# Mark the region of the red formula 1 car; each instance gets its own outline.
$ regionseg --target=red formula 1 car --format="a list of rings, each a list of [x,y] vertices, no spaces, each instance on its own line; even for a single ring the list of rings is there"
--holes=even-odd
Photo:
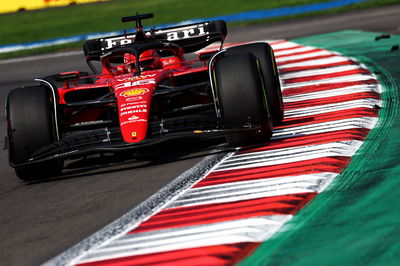
[[[183,137],[225,137],[231,146],[249,145],[267,141],[272,136],[272,126],[281,123],[283,118],[283,106],[279,78],[271,45],[263,42],[253,43],[222,49],[227,32],[225,21],[211,21],[195,24],[146,31],[142,29],[142,19],[153,18],[153,13],[133,16],[121,18],[123,22],[136,21],[135,33],[86,41],[83,46],[86,59],[94,75],[77,71],[52,75],[36,80],[39,84],[15,89],[10,92],[6,101],[7,137],[10,163],[19,178],[27,180],[60,174],[65,159],[76,158],[94,153],[129,151]],[[209,50],[203,49],[214,43],[220,44],[219,49]]]

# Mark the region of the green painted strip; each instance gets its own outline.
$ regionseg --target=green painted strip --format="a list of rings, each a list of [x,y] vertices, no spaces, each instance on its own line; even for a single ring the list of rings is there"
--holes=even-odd
[[[392,36],[388,39],[374,40],[381,34],[356,31],[343,31],[294,40],[293,41],[306,45],[310,45],[338,51],[348,56],[355,57],[375,73],[384,88],[382,96],[384,104],[380,112],[378,126],[371,131],[363,145],[343,173],[339,175],[327,189],[304,208],[277,234],[271,239],[265,242],[250,256],[243,261],[240,265],[383,265],[398,265],[400,260],[400,104],[399,92],[400,84],[400,50],[390,51],[393,45],[400,45],[400,36]]]

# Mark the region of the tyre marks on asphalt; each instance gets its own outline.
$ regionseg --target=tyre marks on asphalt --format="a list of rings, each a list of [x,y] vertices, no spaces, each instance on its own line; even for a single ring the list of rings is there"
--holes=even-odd
[[[97,248],[82,254],[73,264],[85,265],[176,264],[194,265],[217,264],[232,264],[240,260],[275,233],[300,209],[328,186],[332,181],[346,166],[362,144],[368,133],[376,125],[379,108],[381,104],[380,93],[381,88],[375,76],[355,60],[330,51],[312,47],[307,47],[285,41],[276,41],[271,43],[275,51],[282,84],[285,108],[285,119],[283,125],[274,129],[273,139],[265,145],[238,150],[226,157],[189,189],[183,191],[158,212],[124,234],[116,237]]]

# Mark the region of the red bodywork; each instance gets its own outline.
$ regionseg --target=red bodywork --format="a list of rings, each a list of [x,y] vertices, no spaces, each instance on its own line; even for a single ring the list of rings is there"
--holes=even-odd
[[[128,143],[134,143],[139,142],[145,139],[147,134],[148,128],[149,117],[151,110],[153,94],[157,87],[160,83],[167,80],[169,84],[175,84],[175,78],[179,76],[192,74],[198,72],[207,72],[207,66],[204,62],[199,65],[200,60],[185,60],[182,49],[175,56],[164,58],[159,58],[162,64],[159,68],[141,71],[139,76],[135,70],[128,72],[126,64],[116,65],[111,66],[110,62],[107,59],[102,61],[102,74],[95,76],[97,79],[94,84],[80,85],[77,84],[77,79],[64,82],[64,86],[58,89],[59,96],[59,104],[67,104],[65,95],[72,92],[77,92],[81,90],[88,90],[106,87],[115,94],[116,102],[115,106],[118,113],[119,124],[123,140]],[[78,123],[94,121],[99,120],[102,115],[102,109],[98,109],[92,108],[70,119],[67,123],[71,125]],[[60,75],[76,74],[78,76],[80,72],[67,72]],[[66,111],[72,114],[76,109],[70,108]],[[193,66],[197,63],[197,66]]]

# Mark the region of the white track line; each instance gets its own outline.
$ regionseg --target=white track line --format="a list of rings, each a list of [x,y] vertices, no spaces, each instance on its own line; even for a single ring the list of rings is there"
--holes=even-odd
[[[372,80],[370,79],[376,80],[375,76],[371,74],[355,74],[353,75],[348,75],[340,77],[334,77],[320,80],[316,80],[303,82],[288,84],[282,84],[282,89],[297,88],[311,85],[322,84],[349,82],[356,81],[361,81]]]
[[[318,75],[331,74],[345,71],[356,70],[360,70],[360,66],[358,65],[347,65],[343,66],[337,66],[321,69],[300,71],[288,73],[281,73],[281,79],[285,80],[287,79],[303,77],[310,77]]]
[[[305,61],[303,62],[290,63],[286,64],[282,64],[280,65],[278,70],[281,69],[292,68],[294,67],[311,66],[309,67],[314,66],[328,64],[343,62],[348,61],[350,58],[339,55],[337,55],[331,57]]]
[[[365,98],[364,99],[352,100],[351,101],[328,104],[309,107],[298,108],[294,109],[286,110],[285,113],[285,118],[296,118],[327,113],[341,111],[348,109],[359,108],[368,108],[373,109],[376,107],[380,107],[382,103],[381,100]]]
[[[271,150],[270,152],[259,154],[252,154],[253,158],[246,160],[242,158],[238,158],[239,162],[230,158],[219,165],[213,172],[239,169],[261,167],[292,163],[297,162],[310,160],[319,158],[339,156],[347,157],[351,157],[359,147],[362,144],[357,141],[352,141],[347,143],[340,142],[336,142],[316,145],[296,147],[294,148],[278,150]]]
[[[270,237],[286,222],[293,217],[290,215],[276,215],[272,216],[262,216],[253,218],[237,220],[212,224],[201,225],[190,227],[168,229],[154,232],[149,232],[124,236],[112,243],[92,252],[83,258],[79,263],[85,263],[114,258],[155,253],[183,249],[193,248],[214,245],[218,245],[241,242],[261,242]]]
[[[305,61],[310,58],[318,56],[331,55],[335,55],[335,54],[329,51],[316,51],[318,52],[313,52],[305,54],[297,55],[290,55],[279,57],[276,58],[276,62],[279,63],[294,60],[299,60],[301,59]]]
[[[208,204],[216,204],[248,200],[277,196],[304,193],[319,193],[321,190],[321,186],[326,187],[325,181],[329,183],[339,174],[335,173],[326,173],[320,174],[304,175],[269,178],[258,180],[235,182],[228,184],[213,185],[209,187],[193,188],[189,190],[175,201],[168,205],[168,208],[184,207]]]
[[[328,89],[324,91],[320,91],[308,93],[294,95],[284,96],[282,100],[286,103],[294,103],[308,100],[321,99],[337,96],[342,96],[349,95],[357,93],[380,93],[380,87],[376,84],[372,84],[368,85],[357,85],[339,88],[337,89]]]

